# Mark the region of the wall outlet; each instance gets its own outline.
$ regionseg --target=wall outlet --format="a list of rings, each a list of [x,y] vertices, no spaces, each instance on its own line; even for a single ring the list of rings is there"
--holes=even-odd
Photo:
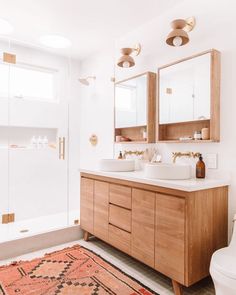
[[[214,153],[209,153],[211,154],[206,154],[206,165],[208,169],[217,169],[218,167],[218,155]]]

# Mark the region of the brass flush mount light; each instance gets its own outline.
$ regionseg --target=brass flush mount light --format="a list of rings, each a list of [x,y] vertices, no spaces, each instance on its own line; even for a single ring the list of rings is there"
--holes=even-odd
[[[89,139],[90,142],[92,146],[96,146],[98,142],[98,138],[96,134],[92,134]]]
[[[189,39],[188,32],[192,31],[195,26],[195,24],[196,22],[194,17],[191,17],[185,20],[183,19],[177,19],[171,22],[171,26],[173,30],[171,31],[167,37],[166,42],[168,45],[178,47],[178,46],[182,46],[188,43],[189,41]]]
[[[121,67],[126,68],[133,67],[135,64],[134,58],[130,55],[132,54],[136,56],[138,56],[140,54],[141,50],[141,46],[142,45],[138,44],[133,48],[123,48],[120,50],[122,55],[119,59],[117,63],[118,66]]]

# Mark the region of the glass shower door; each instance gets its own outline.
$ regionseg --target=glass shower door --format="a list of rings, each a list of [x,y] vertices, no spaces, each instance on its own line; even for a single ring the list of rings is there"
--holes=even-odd
[[[8,223],[9,205],[9,188],[8,184],[9,178],[9,171],[8,167],[9,159],[8,147],[9,137],[9,131],[8,127],[9,121],[9,73],[10,67],[8,63],[4,61],[4,53],[9,52],[9,40],[5,39],[0,39],[0,175],[1,183],[0,206],[0,243],[9,239]]]
[[[38,48],[15,42],[11,44],[11,52],[16,55],[16,63],[10,64],[9,85],[9,196],[9,211],[14,215],[14,222],[9,223],[10,235],[12,239],[49,231],[67,226],[68,222],[68,110],[68,58],[51,53],[43,48]]]

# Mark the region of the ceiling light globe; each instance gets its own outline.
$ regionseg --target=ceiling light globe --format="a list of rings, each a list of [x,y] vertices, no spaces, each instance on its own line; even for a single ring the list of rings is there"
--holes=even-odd
[[[182,46],[188,43],[189,42],[189,38],[187,33],[184,30],[180,29],[175,29],[169,33],[167,37],[166,42],[167,44],[174,47],[181,46]],[[174,38],[176,40],[173,42]]]
[[[119,67],[128,68],[129,68],[135,65],[134,59],[130,56],[128,55],[124,55],[120,57],[117,64]]]
[[[173,45],[176,47],[178,47],[182,45],[183,41],[181,37],[177,36],[173,39]]]
[[[128,61],[124,61],[123,64],[124,69],[125,68],[129,68],[130,66],[130,62]]]

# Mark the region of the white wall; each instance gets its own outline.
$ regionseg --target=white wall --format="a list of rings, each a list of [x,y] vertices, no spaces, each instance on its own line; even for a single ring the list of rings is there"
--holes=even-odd
[[[110,80],[114,75],[114,63],[113,54],[105,51],[89,58],[82,63],[81,68],[80,76],[84,77],[93,75],[96,76],[96,80],[91,82],[89,86],[80,85],[80,104],[81,102],[80,111],[81,126],[80,137],[80,167],[85,168],[92,168],[98,165],[98,159],[103,158],[109,158],[113,157],[114,106],[114,83]],[[89,139],[92,134],[96,134],[98,138],[98,142],[97,146],[92,146],[89,141]]]
[[[171,152],[176,151],[184,151],[189,150],[202,152],[204,156],[207,153],[218,153],[218,173],[223,176],[228,172],[232,175],[232,182],[229,198],[229,219],[236,210],[236,135],[235,131],[236,119],[235,113],[236,105],[236,89],[235,85],[236,77],[236,41],[234,29],[236,25],[236,20],[235,16],[236,4],[234,0],[219,1],[211,0],[186,0],[171,9],[166,13],[122,37],[116,42],[115,59],[119,57],[119,48],[130,46],[140,41],[142,47],[142,52],[136,59],[136,67],[129,69],[121,69],[116,67],[115,71],[116,79],[120,80],[133,75],[147,71],[157,72],[158,67],[190,55],[213,48],[217,49],[222,52],[221,105],[221,142],[209,144],[156,144],[163,157],[163,161],[171,161]],[[97,74],[95,85],[85,89],[81,93],[81,149],[80,153],[81,167],[95,167],[100,157],[112,157],[113,145],[113,91],[110,79],[113,68],[113,52],[108,53],[98,53],[82,62],[82,74]],[[169,47],[165,43],[165,38],[170,30],[170,22],[177,18],[186,18],[194,15],[196,18],[196,27],[190,34],[190,43],[180,48]],[[100,139],[97,147],[91,147],[88,140],[91,133],[96,133]],[[117,152],[121,147],[116,147]]]

